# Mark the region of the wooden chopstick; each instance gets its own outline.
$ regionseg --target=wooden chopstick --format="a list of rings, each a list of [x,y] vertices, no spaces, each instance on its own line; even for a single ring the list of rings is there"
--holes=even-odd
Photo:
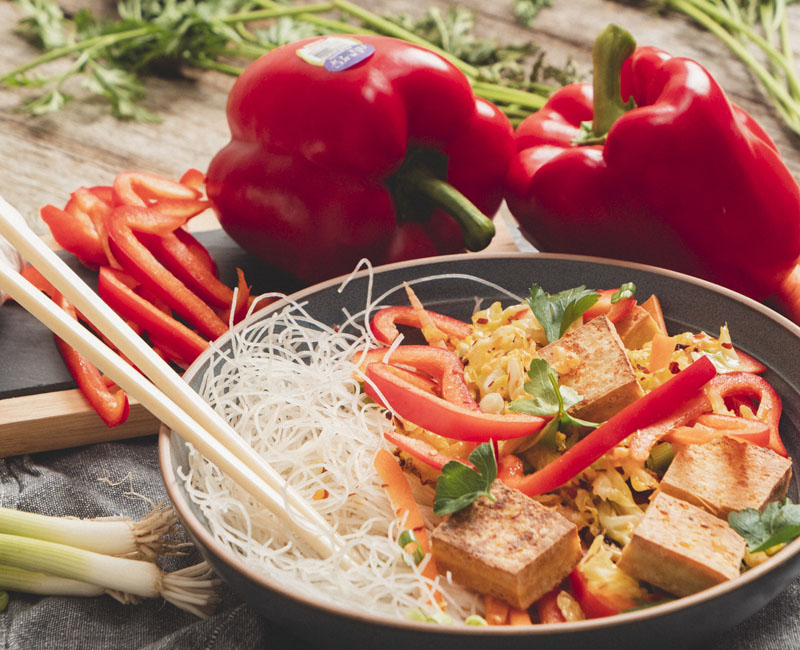
[[[263,458],[252,450],[219,414],[207,403],[114,312],[33,232],[14,208],[0,196],[0,233],[81,312],[141,370],[146,379],[121,358],[14,270],[0,263],[0,286],[18,303],[57,335],[73,347],[186,441],[192,444],[240,486],[286,523],[323,557],[329,557],[338,549],[344,548],[344,543],[323,517],[306,503]]]

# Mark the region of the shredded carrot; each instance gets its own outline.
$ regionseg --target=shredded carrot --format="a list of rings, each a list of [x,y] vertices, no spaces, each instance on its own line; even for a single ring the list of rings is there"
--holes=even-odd
[[[648,369],[651,373],[656,372],[667,366],[672,359],[676,344],[676,340],[674,338],[661,333],[656,333],[653,338]]]
[[[504,601],[489,594],[486,594],[484,599],[485,607],[485,619],[490,626],[499,626],[506,625],[508,621],[510,606]]]
[[[385,449],[380,449],[374,460],[374,465],[382,481],[382,486],[386,491],[398,521],[404,522],[404,527],[413,531],[421,549],[425,554],[425,565],[421,572],[424,577],[432,581],[436,579],[438,574],[434,558],[431,554],[431,548],[425,524],[407,478],[393,455]],[[433,595],[440,608],[444,609],[446,603],[441,593],[437,590]],[[422,588],[423,594],[426,598],[430,594],[427,586]]]
[[[658,326],[660,331],[665,335],[667,335],[667,330],[662,310],[659,299],[655,295],[651,295],[647,300],[640,304],[641,307],[646,310],[655,321]]]
[[[411,287],[405,282],[404,287],[408,296],[411,305],[415,311],[419,315],[421,326],[421,331],[428,344],[435,347],[446,348],[447,335],[437,328],[429,313],[425,309],[421,302]]]
[[[508,619],[508,624],[512,626],[531,625],[532,623],[530,616],[527,610],[515,608],[509,608]]]

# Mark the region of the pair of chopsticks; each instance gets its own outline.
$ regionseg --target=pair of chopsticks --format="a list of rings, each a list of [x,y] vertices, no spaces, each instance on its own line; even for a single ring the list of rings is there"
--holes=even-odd
[[[0,233],[123,353],[140,369],[141,374],[53,302],[16,271],[0,262],[0,289],[4,290],[19,304],[58,336],[78,351],[165,424],[193,446],[261,504],[292,527],[294,532],[326,559],[344,546],[343,541],[320,514],[311,508],[264,459],[253,451],[219,414],[207,403],[112,310],[32,231],[18,211],[0,197]]]

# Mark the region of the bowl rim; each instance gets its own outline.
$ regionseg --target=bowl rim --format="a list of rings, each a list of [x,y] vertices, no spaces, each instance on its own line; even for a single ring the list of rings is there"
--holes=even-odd
[[[198,519],[183,497],[172,463],[170,440],[173,432],[162,422],[158,439],[158,456],[163,481],[170,499],[181,519],[199,541],[233,569],[255,583],[303,606],[319,609],[354,622],[392,629],[414,630],[437,635],[480,635],[517,637],[559,635],[625,625],[671,615],[725,595],[761,578],[765,574],[776,570],[800,552],[800,538],[795,539],[763,563],[746,571],[738,577],[699,592],[621,615],[570,622],[541,624],[526,626],[445,626],[356,611],[324,599],[297,593],[275,578],[261,574],[246,565],[215,538]],[[771,308],[735,291],[709,281],[678,272],[649,265],[593,256],[532,252],[508,252],[504,253],[465,253],[424,258],[359,270],[318,283],[288,295],[252,315],[220,337],[187,368],[184,375],[191,378],[199,367],[216,352],[216,346],[227,342],[236,330],[247,326],[251,320],[260,319],[294,301],[298,302],[307,296],[339,285],[351,279],[398,269],[442,263],[454,263],[479,258],[498,259],[537,259],[578,262],[634,269],[683,281],[731,298],[773,320],[800,340],[800,327]]]

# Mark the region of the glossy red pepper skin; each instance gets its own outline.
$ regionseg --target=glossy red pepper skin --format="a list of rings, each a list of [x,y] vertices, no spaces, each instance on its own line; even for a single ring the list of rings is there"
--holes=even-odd
[[[574,596],[587,618],[591,619],[612,616],[618,614],[623,611],[638,606],[635,601],[619,594],[609,593],[596,589],[581,571],[579,566],[572,571],[569,577],[570,586]]]
[[[475,469],[473,464],[468,460],[457,458],[441,453],[434,447],[423,440],[413,438],[393,432],[385,432],[383,437],[399,449],[427,465],[439,471],[450,461],[456,461]]]
[[[522,477],[512,476],[507,479],[507,484],[530,496],[546,493],[561,486],[584,470],[636,430],[644,428],[675,411],[685,401],[695,395],[698,390],[716,375],[716,370],[708,357],[703,356],[650,392],[627,406],[580,440],[563,454],[536,472]]]
[[[358,35],[357,40],[376,49],[372,57],[337,73],[307,62],[296,52],[317,39],[308,39],[274,49],[249,66],[238,79],[229,96],[227,114],[233,140],[213,158],[207,173],[207,192],[227,233],[248,251],[273,266],[308,283],[351,271],[361,257],[369,257],[374,264],[464,250],[464,242],[458,224],[439,208],[428,218],[401,222],[393,195],[386,183],[412,149],[427,148],[447,155],[446,179],[488,216],[496,212],[502,200],[502,181],[513,150],[513,134],[508,120],[495,106],[475,97],[465,76],[438,55],[397,39]]]
[[[98,278],[98,294],[116,313],[126,320],[133,322],[150,335],[169,347],[172,353],[170,356],[188,365],[208,347],[208,342],[200,336],[144,298],[138,295],[129,285],[129,276],[119,271],[106,267],[101,267]]]
[[[777,290],[800,256],[800,189],[768,136],[743,110],[731,104],[709,73],[695,61],[674,57],[652,47],[638,47],[624,65],[621,74],[622,100],[632,97],[637,107],[621,115],[610,128],[604,145],[580,146],[571,142],[578,136],[580,123],[593,120],[592,84],[574,84],[555,92],[543,109],[525,120],[516,131],[517,155],[509,167],[506,201],[527,235],[543,250],[606,256],[662,266],[709,279],[760,300]]]
[[[430,431],[451,439],[475,442],[484,442],[518,438],[538,432],[548,422],[547,418],[517,414],[491,414],[450,402],[428,392],[405,380],[392,372],[393,366],[381,363],[371,363],[366,368],[365,392],[370,397],[393,411],[399,416]]]
[[[377,311],[370,322],[370,330],[378,341],[387,345],[391,344],[399,335],[399,331],[395,325],[399,324],[421,328],[422,324],[419,312],[411,306],[391,306]],[[472,333],[472,325],[451,317],[429,310],[425,310],[430,317],[434,325],[443,333],[460,339],[464,338]]]

